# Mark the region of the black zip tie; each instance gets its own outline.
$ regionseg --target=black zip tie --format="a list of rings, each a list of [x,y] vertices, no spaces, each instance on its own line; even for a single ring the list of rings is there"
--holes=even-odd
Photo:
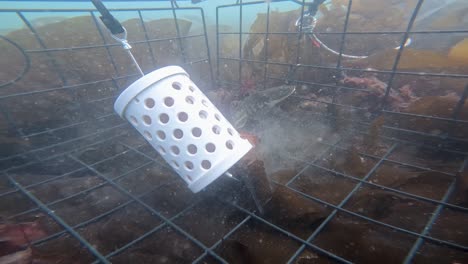
[[[325,0],[314,0],[314,2],[308,5],[308,11],[307,11],[310,15],[315,16],[318,11],[319,6],[325,2]]]
[[[103,4],[100,0],[91,0],[91,1],[94,5],[101,15],[100,18],[103,23],[112,34],[115,35],[124,33],[125,30],[117,19],[111,15],[109,11]]]

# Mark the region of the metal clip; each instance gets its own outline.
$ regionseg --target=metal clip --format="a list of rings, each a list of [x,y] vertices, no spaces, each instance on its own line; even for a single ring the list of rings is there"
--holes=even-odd
[[[123,48],[127,50],[131,49],[133,47],[128,43],[127,38],[127,32],[125,28],[126,27],[121,27],[124,29],[123,36],[124,37],[118,37],[117,35],[111,34],[111,37],[122,44]]]
[[[143,76],[144,76],[144,73],[139,65],[137,61],[133,55],[130,50],[133,47],[128,43],[127,38],[127,32],[125,28],[123,27],[122,27],[124,31],[122,34],[123,34],[123,37],[118,37],[117,35],[111,34],[111,37],[122,44],[123,48],[124,49],[125,49],[133,62],[139,73]]]
[[[303,27],[302,28],[302,30],[311,33],[314,29],[317,23],[317,19],[309,12],[305,12],[303,16],[298,18],[295,23],[295,26],[299,28]],[[302,22],[303,19],[305,23]]]
[[[338,52],[329,47],[324,43],[314,34],[314,30],[317,24],[317,18],[314,16],[309,12],[305,12],[303,16],[298,18],[295,23],[295,26],[299,28],[304,32],[306,32],[306,35],[315,42],[321,47],[333,54],[344,57],[344,58],[359,59],[367,58],[369,56],[360,56],[350,55]]]

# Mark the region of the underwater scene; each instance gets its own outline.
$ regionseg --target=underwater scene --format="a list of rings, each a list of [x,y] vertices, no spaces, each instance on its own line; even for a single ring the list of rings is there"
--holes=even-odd
[[[468,263],[468,35],[468,0],[121,0],[31,1],[0,1],[0,260],[0,264],[27,263],[436,263],[459,264]]]

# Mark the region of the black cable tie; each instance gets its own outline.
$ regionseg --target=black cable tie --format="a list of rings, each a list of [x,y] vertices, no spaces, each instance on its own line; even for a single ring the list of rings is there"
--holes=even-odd
[[[91,0],[91,1],[94,5],[101,15],[100,18],[103,23],[112,34],[115,35],[120,34],[125,32],[124,28],[122,26],[118,20],[113,17],[109,11],[103,4],[100,0]]]
[[[314,0],[314,2],[308,5],[308,13],[313,16],[315,16],[318,11],[319,6],[325,2],[325,0]]]

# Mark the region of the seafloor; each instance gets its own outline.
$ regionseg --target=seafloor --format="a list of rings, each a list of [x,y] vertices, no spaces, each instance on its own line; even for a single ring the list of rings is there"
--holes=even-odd
[[[345,140],[330,148],[335,142],[324,134],[321,143],[311,142],[312,149],[302,156],[303,162],[291,159],[289,168],[271,174],[273,193],[271,200],[264,206],[264,213],[252,214],[256,209],[246,189],[238,183],[223,177],[201,194],[192,194],[185,185],[143,141],[135,142],[135,134],[131,133],[91,148],[49,161],[45,164],[11,171],[10,175],[75,230],[101,253],[107,255],[145,234],[144,238],[109,259],[114,263],[127,263],[135,260],[154,263],[185,263],[193,261],[204,252],[203,248],[186,238],[187,233],[226,260],[233,263],[282,263],[288,260],[300,246],[301,239],[305,240],[319,228],[324,229],[310,242],[351,261],[370,263],[393,263],[402,261],[418,237],[394,229],[400,228],[416,233],[421,232],[437,208],[438,204],[410,197],[415,195],[439,201],[446,192],[453,179],[453,175],[463,162],[463,156],[422,148],[416,148],[389,141],[379,142],[379,151],[373,152],[348,147],[362,144],[362,138],[356,137]],[[48,215],[39,209],[26,197],[3,183],[2,192],[11,192],[0,200],[1,213],[7,223],[37,223],[42,233],[40,239],[50,236],[54,238],[31,247],[34,263],[85,263],[95,259],[85,249]],[[427,236],[463,245],[468,243],[466,238],[468,217],[464,212],[447,207],[442,210]],[[413,263],[463,263],[468,260],[466,252],[451,249],[429,242],[424,242]],[[297,259],[297,263],[328,263],[333,261],[307,248]],[[448,203],[466,205],[466,193],[460,192],[452,196]],[[392,154],[369,176],[369,172],[392,147]],[[162,220],[158,215],[170,220],[184,231],[184,235]],[[324,228],[319,225],[332,214],[334,218]],[[381,186],[408,193],[401,194],[376,186]],[[342,202],[354,188],[354,193],[346,203]],[[75,160],[83,161],[90,168],[83,168]],[[240,227],[226,237],[227,233],[242,223]],[[207,257],[203,262],[212,263],[211,257]],[[370,217],[372,222],[355,215]],[[402,165],[401,160],[412,165]],[[335,205],[343,209],[335,211]]]

